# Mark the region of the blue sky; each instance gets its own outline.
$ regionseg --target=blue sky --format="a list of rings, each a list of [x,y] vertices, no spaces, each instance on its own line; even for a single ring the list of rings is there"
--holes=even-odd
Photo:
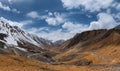
[[[1,18],[6,20],[12,25],[18,26],[23,29],[29,32],[30,33],[35,34],[41,37],[51,40],[55,41],[57,40],[64,39],[64,40],[68,39],[72,37],[77,33],[79,33],[87,30],[100,29],[109,29],[114,27],[120,24],[120,0],[0,0],[0,16]]]

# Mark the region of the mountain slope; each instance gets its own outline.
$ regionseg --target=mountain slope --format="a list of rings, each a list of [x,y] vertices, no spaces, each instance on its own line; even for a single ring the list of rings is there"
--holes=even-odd
[[[31,34],[28,33],[22,30],[18,27],[16,26],[12,26],[8,24],[10,23],[6,23],[8,22],[3,19],[0,19],[0,30],[1,40],[0,41],[5,43],[9,45],[9,44],[12,45],[18,46],[18,42],[22,44],[25,43],[33,44],[34,45],[38,47],[42,47],[41,48],[43,47],[52,45],[52,42],[48,40],[46,40],[35,35]]]
[[[17,26],[13,26],[9,25],[9,22],[8,24],[6,20],[5,22],[5,20],[1,18],[0,21],[0,34],[4,34],[8,36],[4,38],[4,40],[7,44],[18,45],[17,42],[21,42],[19,43],[25,42],[36,45],[36,46],[40,47],[44,47],[45,44],[45,46],[47,45],[50,46],[48,45],[53,45],[51,44],[53,43],[48,40],[42,39],[44,38],[39,38],[39,37],[28,33],[22,30],[18,27]]]
[[[3,19],[1,17],[0,22],[0,54],[8,54],[10,53],[15,54],[26,57],[26,58],[33,59],[45,62],[51,62],[52,60],[52,58],[51,57],[55,55],[56,55],[56,53],[52,51],[52,53],[50,50],[46,49],[46,47],[50,47],[53,46],[53,43],[50,41],[39,37],[35,35],[31,34],[28,33],[16,26],[13,26],[9,25],[9,23]]]
[[[68,40],[61,46],[59,47],[63,48],[61,50],[61,54],[56,55],[54,58],[59,61],[57,62],[59,63],[66,64],[70,65],[68,64],[77,65],[82,65],[99,64],[119,64],[120,62],[120,57],[119,59],[120,52],[119,54],[120,46],[120,29],[118,25],[117,27],[107,30],[106,29],[96,30],[86,31],[79,34],[78,34],[72,38]]]

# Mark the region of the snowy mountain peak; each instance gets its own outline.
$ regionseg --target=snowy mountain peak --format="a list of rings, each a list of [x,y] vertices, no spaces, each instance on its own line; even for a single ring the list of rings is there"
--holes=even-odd
[[[16,26],[11,26],[7,21],[2,18],[0,18],[0,35],[4,34],[5,35],[7,36],[3,38],[5,39],[0,39],[0,41],[1,41],[8,45],[13,45],[18,46],[18,42],[22,44],[23,43],[28,43],[39,47],[43,47],[47,45],[50,46],[48,45],[52,45],[52,42],[39,37],[35,35],[30,34],[26,32],[20,28]]]

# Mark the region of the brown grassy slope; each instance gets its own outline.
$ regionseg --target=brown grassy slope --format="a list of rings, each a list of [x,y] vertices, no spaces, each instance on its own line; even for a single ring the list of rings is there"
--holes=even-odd
[[[34,61],[30,60],[27,59],[16,55],[11,55],[5,54],[7,55],[0,55],[0,71],[43,71],[39,66],[38,68],[38,63]]]
[[[71,43],[68,43],[69,42],[66,43],[64,44],[72,45],[70,44],[75,41],[77,41],[76,44],[74,44],[71,48],[67,49],[67,51],[66,52],[62,52],[62,53],[54,57],[57,61],[58,59],[58,63],[69,64],[75,64],[83,60],[93,61],[91,62],[94,64],[119,64],[120,62],[120,57],[119,59],[120,54],[119,49],[120,51],[120,34],[118,30],[110,29],[112,30],[107,31],[103,33],[98,33],[98,31],[94,31],[94,34],[93,32],[88,34],[91,34],[89,35],[91,36],[87,35],[87,38],[89,39],[84,39],[84,41],[82,40],[80,41],[79,39],[81,38],[81,34],[78,34],[80,35],[76,37],[76,36],[72,39],[71,40],[73,41],[68,41],[71,42]],[[68,48],[67,46],[66,48]]]
[[[0,55],[0,71],[106,71],[110,70],[114,71],[110,68],[112,67],[98,66],[97,67],[91,66],[78,66],[64,65],[55,65],[47,64],[31,60],[29,60],[25,58],[15,55],[11,54],[13,55],[10,54],[8,55]]]

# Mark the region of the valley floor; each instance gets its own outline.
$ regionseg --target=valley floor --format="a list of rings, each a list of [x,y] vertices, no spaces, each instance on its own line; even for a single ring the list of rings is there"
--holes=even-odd
[[[47,64],[32,60],[29,60],[20,56],[19,56],[12,54],[3,54],[5,55],[0,55],[0,71],[120,71],[120,65],[97,65],[83,66],[66,65],[57,65]]]

